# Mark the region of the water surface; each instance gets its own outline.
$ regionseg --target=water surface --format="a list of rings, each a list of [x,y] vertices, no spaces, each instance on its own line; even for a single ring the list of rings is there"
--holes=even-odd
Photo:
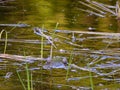
[[[53,0],[8,0],[4,1],[0,1],[0,24],[9,24],[9,26],[0,26],[0,31],[5,30],[8,32],[8,37],[7,41],[8,41],[6,53],[6,56],[3,55],[4,50],[5,32],[2,36],[2,38],[0,41],[0,78],[1,76],[0,85],[1,86],[0,90],[13,90],[17,89],[20,90],[24,90],[17,75],[16,71],[19,71],[20,75],[24,82],[27,87],[26,80],[26,70],[25,72],[26,60],[29,67],[30,72],[32,72],[33,78],[33,84],[34,90],[91,90],[91,84],[90,79],[92,77],[94,89],[97,90],[120,90],[119,66],[120,68],[120,54],[119,56],[120,49],[119,42],[120,44],[119,36],[103,35],[74,33],[68,31],[79,31],[96,32],[102,32],[115,33],[119,32],[119,25],[117,21],[116,17],[108,13],[104,18],[85,12],[81,11],[81,8],[85,10],[87,9],[91,9],[79,3],[79,0],[63,0],[59,1]],[[57,23],[59,24],[54,36],[54,43],[57,48],[53,48],[53,57],[64,57],[68,60],[68,64],[70,61],[72,66],[68,71],[64,68],[60,68],[44,69],[42,64],[46,64],[46,61],[50,55],[51,46],[48,40],[44,38],[44,52],[43,57],[45,61],[41,62],[41,36],[34,33],[33,28],[36,27],[43,28],[49,31],[47,32],[43,32],[47,35],[52,36],[49,32],[52,33],[55,28]],[[116,0],[96,0],[100,2],[111,5],[115,5]],[[10,26],[10,24],[20,24],[20,23],[29,25],[29,27]],[[69,30],[64,32],[64,30]],[[92,75],[90,77],[90,72]]]

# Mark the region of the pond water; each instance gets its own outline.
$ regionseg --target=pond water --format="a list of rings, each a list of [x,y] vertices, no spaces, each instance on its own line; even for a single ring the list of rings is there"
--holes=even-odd
[[[76,0],[0,0],[0,31],[6,30],[7,34],[7,47],[5,52],[5,47],[6,35],[4,31],[0,40],[0,90],[25,90],[21,83],[17,74],[17,70],[18,71],[23,82],[26,88],[27,87],[26,62],[31,76],[32,72],[32,80],[33,90],[92,90],[93,87],[96,90],[120,90],[120,46],[120,42],[119,37],[120,39],[119,28],[119,21],[117,20],[117,16],[110,12],[97,7],[97,8],[106,14],[101,14],[97,11],[82,3],[86,1]],[[97,2],[105,4],[114,6],[116,4],[116,0],[96,0]],[[96,12],[96,14],[85,11],[88,10]],[[113,11],[116,12],[114,7],[109,9]],[[41,33],[41,27],[45,30]],[[35,28],[36,26],[38,29],[35,33]],[[50,58],[53,60],[50,63]],[[85,2],[89,5],[91,3]],[[54,48],[53,43],[55,46]]]

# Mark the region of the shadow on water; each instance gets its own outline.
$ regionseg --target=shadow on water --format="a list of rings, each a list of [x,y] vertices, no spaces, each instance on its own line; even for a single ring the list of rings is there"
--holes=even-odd
[[[86,9],[86,6],[79,4],[77,0],[73,1],[74,0],[66,1],[59,1],[51,0],[53,1],[39,0],[25,0],[27,1],[21,0],[8,0],[4,1],[1,1],[0,14],[2,18],[0,20],[0,30],[5,30],[8,32],[7,47],[6,54],[3,54],[4,49],[5,35],[3,34],[0,40],[0,78],[1,76],[0,82],[0,86],[1,86],[0,90],[15,90],[13,89],[24,90],[18,78],[16,71],[18,70],[21,77],[27,87],[26,73],[25,66],[27,61],[29,68],[29,70],[32,74],[32,81],[34,90],[91,90],[91,83],[90,79],[92,78],[93,84],[93,88],[96,90],[120,90],[120,77],[119,79],[120,73],[120,57],[119,52],[120,54],[120,49],[119,42],[120,34],[116,33],[119,27],[117,25],[117,21],[114,16],[109,15],[104,17],[104,18],[93,15],[89,13],[85,13],[82,11],[78,10],[78,8]],[[43,58],[41,58],[41,44],[44,43],[43,54]],[[56,48],[52,47],[52,60],[50,59],[52,42],[55,44]],[[111,1],[103,0],[111,5],[116,3]],[[54,30],[55,26],[57,22],[59,23],[58,30]],[[45,25],[43,32],[39,31],[44,23],[44,27]],[[34,27],[40,28],[35,32]],[[42,43],[41,37],[45,37]]]

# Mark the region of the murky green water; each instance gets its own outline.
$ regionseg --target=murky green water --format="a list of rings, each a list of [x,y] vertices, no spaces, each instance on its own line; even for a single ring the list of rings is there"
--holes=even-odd
[[[116,18],[113,14],[107,13],[104,18],[85,12],[80,9],[88,9],[93,10],[80,3],[79,0],[63,0],[59,1],[55,0],[7,0],[5,1],[0,1],[0,27],[0,31],[5,30],[8,32],[8,37],[7,41],[8,41],[6,53],[7,54],[3,55],[4,49],[5,43],[4,45],[5,39],[5,32],[2,36],[2,40],[1,38],[0,43],[0,90],[25,90],[21,84],[16,71],[18,71],[27,88],[26,70],[25,72],[26,60],[28,63],[29,69],[32,74],[33,86],[34,90],[91,90],[91,83],[90,79],[93,79],[93,84],[94,90],[120,90],[120,72],[119,74],[120,68],[120,48],[119,44],[120,44],[119,35],[101,35],[85,33],[86,34],[80,33],[74,33],[70,31],[102,32],[117,33],[119,32],[119,24]],[[53,69],[45,69],[42,65],[46,65],[46,61],[41,62],[41,36],[34,33],[33,28],[36,27],[43,28],[49,31],[43,33],[50,36],[54,36],[54,42],[57,48],[53,48],[52,55],[53,53],[53,58],[58,57],[66,58],[68,62],[71,62],[71,67],[67,72],[67,68],[57,68],[57,66]],[[43,58],[46,60],[50,56],[51,46],[49,41],[44,37],[44,51]],[[95,0],[103,3],[111,5],[115,5],[116,0]],[[15,28],[13,24],[18,25],[21,23],[27,25],[31,25],[28,27],[16,26]],[[57,23],[59,23],[58,27],[55,34],[52,33],[55,28]],[[107,11],[102,10],[105,12]],[[52,34],[48,33],[51,32]]]

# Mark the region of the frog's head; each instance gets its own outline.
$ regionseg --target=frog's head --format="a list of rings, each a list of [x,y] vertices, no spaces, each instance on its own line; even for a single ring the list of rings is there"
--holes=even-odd
[[[65,64],[69,63],[67,62],[67,58],[66,57],[56,56],[52,58],[54,59],[51,61],[56,62],[61,62]]]

